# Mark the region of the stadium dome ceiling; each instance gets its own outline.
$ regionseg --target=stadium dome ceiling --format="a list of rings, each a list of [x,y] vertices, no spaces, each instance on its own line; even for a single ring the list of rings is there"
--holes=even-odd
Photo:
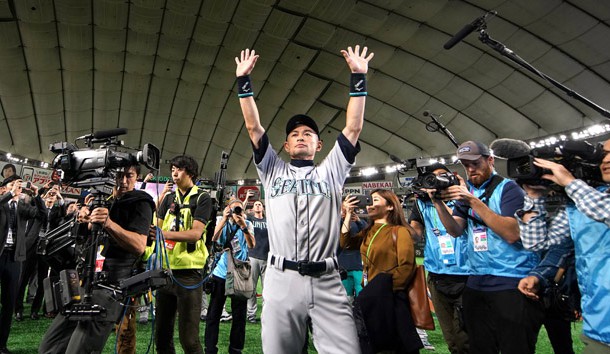
[[[74,139],[94,131],[122,127],[129,129],[122,138],[127,146],[140,147],[149,141],[162,149],[162,161],[183,153],[195,156],[205,177],[212,177],[219,165],[221,151],[229,151],[228,178],[256,178],[256,171],[251,162],[251,150],[235,90],[235,57],[242,48],[254,48],[261,55],[252,77],[262,121],[276,150],[283,143],[285,122],[295,113],[306,113],[318,121],[326,153],[343,127],[348,95],[349,71],[338,50],[360,43],[376,53],[369,70],[369,94],[357,166],[390,163],[390,153],[404,159],[449,154],[455,150],[450,141],[441,134],[428,132],[424,126],[431,120],[422,113],[427,110],[442,115],[441,120],[459,141],[475,139],[488,143],[499,137],[530,139],[584,127],[607,120],[602,115],[511,62],[478,40],[476,32],[448,51],[442,45],[461,28],[490,9],[498,14],[487,21],[487,33],[549,76],[603,107],[610,107],[610,2],[597,0],[378,0],[129,0],[0,0],[0,149],[35,159],[50,161],[49,143]]]

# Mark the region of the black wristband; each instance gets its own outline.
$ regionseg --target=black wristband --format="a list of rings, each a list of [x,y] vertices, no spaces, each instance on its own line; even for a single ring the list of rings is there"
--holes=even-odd
[[[249,75],[243,75],[245,76],[241,76],[237,77],[237,81],[238,97],[241,98],[249,97],[254,95],[253,92],[251,80]]]
[[[367,96],[366,74],[362,73],[352,73],[350,79],[350,97],[359,96]]]

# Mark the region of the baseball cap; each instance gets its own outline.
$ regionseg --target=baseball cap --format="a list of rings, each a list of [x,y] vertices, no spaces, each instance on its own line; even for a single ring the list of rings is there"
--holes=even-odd
[[[431,173],[435,171],[435,170],[442,169],[446,171],[447,172],[451,173],[451,172],[444,164],[440,163],[437,162],[437,163],[432,164],[424,167],[424,173]]]
[[[1,182],[0,186],[3,187],[12,182],[16,180],[20,180],[21,178],[20,176],[16,175],[12,175],[6,178]]]
[[[466,141],[459,146],[457,150],[457,158],[461,160],[476,160],[483,156],[489,156],[491,155],[488,147],[480,142],[472,141]]]
[[[304,125],[310,128],[319,136],[319,130],[317,125],[314,120],[310,117],[306,115],[301,114],[297,114],[290,118],[286,125],[286,135],[289,135],[294,129],[300,125]]]

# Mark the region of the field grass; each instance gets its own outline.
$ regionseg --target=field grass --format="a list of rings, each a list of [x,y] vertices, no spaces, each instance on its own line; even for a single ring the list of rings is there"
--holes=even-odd
[[[8,346],[11,351],[16,354],[36,353],[40,342],[46,330],[52,321],[43,317],[36,321],[29,319],[29,306],[27,304],[24,312],[25,318],[22,322],[13,321]],[[247,323],[244,353],[262,353],[261,342],[261,325],[259,321],[257,324]],[[146,324],[137,324],[137,353],[146,353],[151,340],[152,322]],[[449,354],[448,350],[437,322],[435,331],[428,331],[430,343],[436,347],[434,353],[442,354]],[[536,353],[545,354],[553,353],[546,331],[543,326],[538,337]],[[227,343],[225,346],[219,345],[220,353],[227,352],[231,322],[220,323],[219,344]],[[574,349],[577,354],[583,350],[583,345],[579,338],[583,324],[579,322],[572,325],[572,336],[574,343]],[[114,353],[116,335],[111,334],[103,353]],[[177,353],[183,353],[179,343],[177,329],[174,335]],[[205,322],[200,322],[200,336],[202,344],[205,327]],[[310,342],[309,353],[316,353],[313,343]],[[261,300],[259,297],[259,315],[260,319]],[[421,353],[433,353],[422,349]],[[418,257],[418,264],[423,261]],[[258,290],[260,294],[260,284]]]
[[[51,320],[41,318],[40,320],[34,321],[28,318],[21,322],[14,322],[9,339],[9,349],[16,354],[36,353],[39,343],[47,328],[50,324]],[[244,353],[262,353],[260,332],[261,328],[260,322],[255,324],[247,323],[245,348]],[[137,353],[146,353],[151,336],[151,322],[147,325],[137,324]],[[449,354],[448,350],[437,322],[437,329],[434,331],[428,331],[429,341],[434,345],[436,349],[433,353],[444,354]],[[547,354],[553,353],[546,332],[543,327],[539,335],[536,353]],[[578,339],[582,326],[581,322],[573,325],[572,336],[574,339],[574,348],[576,353],[580,353],[583,347],[582,342]],[[230,327],[230,322],[220,324],[220,330],[219,343],[228,343]],[[113,333],[109,339],[105,348],[104,353],[114,353],[115,337]],[[177,330],[175,334],[176,353],[183,353],[179,343]],[[202,343],[205,324],[201,323],[200,328]],[[316,353],[313,344],[310,344],[310,353]],[[226,347],[219,346],[220,352],[226,352]],[[29,314],[29,308],[26,308],[26,314]],[[425,353],[430,351],[423,350],[420,352]]]

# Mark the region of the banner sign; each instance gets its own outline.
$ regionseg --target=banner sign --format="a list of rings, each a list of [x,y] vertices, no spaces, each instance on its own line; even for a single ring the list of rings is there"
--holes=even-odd
[[[393,182],[391,181],[381,181],[377,182],[363,182],[362,185],[362,189],[364,190],[377,189],[392,189],[393,187]]]

